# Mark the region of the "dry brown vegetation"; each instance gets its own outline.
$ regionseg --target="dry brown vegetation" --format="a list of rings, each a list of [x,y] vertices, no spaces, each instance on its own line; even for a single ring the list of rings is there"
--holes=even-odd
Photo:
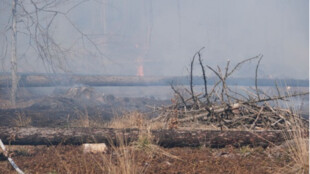
[[[146,127],[147,125],[146,121],[146,116],[142,113],[135,111],[133,112],[125,113],[125,114],[121,116],[117,116],[113,118],[112,119],[108,124],[108,127],[113,128],[121,129],[130,128],[136,128],[141,129]]]
[[[289,132],[286,134],[287,140],[283,145],[279,147],[279,148],[284,151],[282,152],[287,154],[290,159],[288,163],[282,168],[279,168],[279,173],[284,173],[282,172],[289,173],[309,173],[309,138],[305,138],[305,134],[309,133],[308,129],[304,127],[302,121],[299,119],[294,117],[290,120],[293,124],[287,126],[287,129],[293,130],[295,131]]]
[[[32,120],[31,121],[31,117],[27,117],[24,112],[18,111],[20,112],[16,112],[16,114],[15,118],[12,119],[13,124],[17,127],[26,127],[30,125]]]

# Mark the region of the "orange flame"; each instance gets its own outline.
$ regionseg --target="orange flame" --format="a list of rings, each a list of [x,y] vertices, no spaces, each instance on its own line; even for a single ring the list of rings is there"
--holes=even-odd
[[[136,60],[138,64],[137,71],[137,76],[139,77],[143,77],[144,75],[143,59],[143,58],[140,54],[140,56],[138,56]],[[140,48],[140,46],[137,42],[137,44],[135,44],[135,48],[138,49]]]
[[[138,67],[137,72],[137,76],[142,77],[144,76],[144,71],[143,66],[141,63]]]

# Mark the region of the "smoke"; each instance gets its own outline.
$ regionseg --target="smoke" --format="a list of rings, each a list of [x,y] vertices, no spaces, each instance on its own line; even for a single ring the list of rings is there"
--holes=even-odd
[[[81,40],[81,36],[67,20],[60,17],[55,20],[52,33],[60,45],[67,49],[66,71],[71,73],[88,74],[131,75],[160,76],[180,76],[188,74],[187,69],[191,58],[196,51],[205,45],[206,49],[202,52],[204,63],[214,67],[218,65],[224,66],[228,58],[232,64],[247,58],[255,56],[260,53],[264,55],[260,68],[259,77],[292,78],[307,79],[309,67],[309,5],[307,0],[294,1],[286,0],[238,0],[234,1],[224,0],[213,1],[199,0],[192,1],[182,0],[95,0],[82,3],[68,14],[68,18],[96,44],[103,54],[99,54],[87,39]],[[27,37],[19,33],[19,72],[44,72],[45,70],[36,57],[34,51],[28,50]],[[236,76],[243,77],[253,77],[252,71],[255,64],[244,66]],[[1,26],[7,22],[10,12],[10,8],[2,8],[0,20]],[[64,9],[69,8],[73,4],[67,3],[59,8]],[[8,3],[1,3],[0,6],[9,6],[9,0],[4,0]],[[9,70],[9,61],[6,61],[5,71]],[[3,49],[5,40],[1,38],[0,45]],[[5,58],[9,60],[9,53]]]

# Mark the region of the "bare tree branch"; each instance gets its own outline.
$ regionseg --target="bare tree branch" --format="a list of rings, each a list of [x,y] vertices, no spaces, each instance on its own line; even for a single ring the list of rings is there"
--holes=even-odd
[[[202,53],[198,52],[199,59],[199,63],[201,67],[202,71],[203,78],[204,84],[205,93],[204,96],[205,97],[207,98],[207,102],[210,103],[208,92],[207,87],[207,80],[205,72],[205,69],[202,62],[201,54]]]
[[[185,107],[187,106],[186,101],[185,101],[183,96],[181,95],[179,91],[175,89],[172,83],[170,85],[172,90],[178,95]]]
[[[80,37],[84,46],[84,50],[87,50],[91,54],[96,54],[106,58],[111,61],[113,61],[106,56],[95,41],[86,33],[82,31],[79,27],[75,25],[69,17],[68,14],[81,5],[92,0],[67,1],[59,0],[43,0],[45,1],[37,0],[12,0],[14,3],[12,13],[9,18],[7,25],[3,27],[1,33],[4,37],[4,42],[9,42],[5,34],[9,31],[13,31],[14,35],[21,34],[29,38],[26,42],[28,46],[23,54],[17,53],[14,55],[22,55],[23,60],[27,56],[26,54],[29,49],[33,50],[41,60],[46,71],[56,72],[58,70],[66,72],[68,65],[67,58],[67,53],[71,52],[72,47],[65,48],[52,36],[52,30],[55,25],[55,22],[57,18],[63,19],[73,27],[75,31]],[[11,66],[12,72],[13,86],[18,86],[17,67],[17,62],[21,57],[13,59],[13,55],[12,55]],[[7,44],[6,44],[1,49],[1,60],[4,67],[8,48]],[[13,51],[13,46],[17,42],[13,42],[11,47],[12,49],[12,53],[17,51]],[[13,87],[11,93],[14,93],[15,88]],[[15,98],[17,97],[13,94],[11,98]],[[61,11],[58,7],[64,7]],[[90,49],[86,49],[86,45],[90,47]],[[14,41],[13,37],[11,41]]]
[[[254,59],[256,59],[260,57],[260,55],[250,58],[244,60],[238,63],[227,75],[227,77],[228,77],[233,74],[234,71],[244,63],[245,63]]]
[[[258,99],[260,99],[260,95],[259,94],[257,81],[258,71],[259,66],[260,62],[262,59],[263,55],[261,55],[259,59],[256,67],[255,76],[255,86]]]

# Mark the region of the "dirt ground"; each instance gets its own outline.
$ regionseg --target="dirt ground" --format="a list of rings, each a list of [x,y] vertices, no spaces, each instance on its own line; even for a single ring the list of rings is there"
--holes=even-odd
[[[226,147],[222,149],[198,148],[172,148],[168,149],[160,148],[155,151],[150,152],[149,150],[139,148],[125,147],[132,151],[127,154],[128,161],[131,161],[130,167],[135,168],[137,173],[158,174],[156,173],[168,174],[172,173],[179,174],[201,174],[206,173],[210,174],[229,173],[255,173],[259,174],[270,173],[275,173],[278,168],[285,165],[288,160],[286,156],[272,151],[272,149],[254,148],[245,147],[239,148]],[[48,173],[52,174],[61,173],[105,173],[108,166],[111,166],[110,162],[106,162],[111,160],[116,166],[120,165],[116,158],[119,158],[112,149],[105,154],[101,153],[97,154],[84,154],[80,146],[11,146],[11,156],[22,170],[27,173]],[[0,173],[15,173],[9,163],[2,157],[0,160]],[[127,155],[123,153],[122,155]]]

